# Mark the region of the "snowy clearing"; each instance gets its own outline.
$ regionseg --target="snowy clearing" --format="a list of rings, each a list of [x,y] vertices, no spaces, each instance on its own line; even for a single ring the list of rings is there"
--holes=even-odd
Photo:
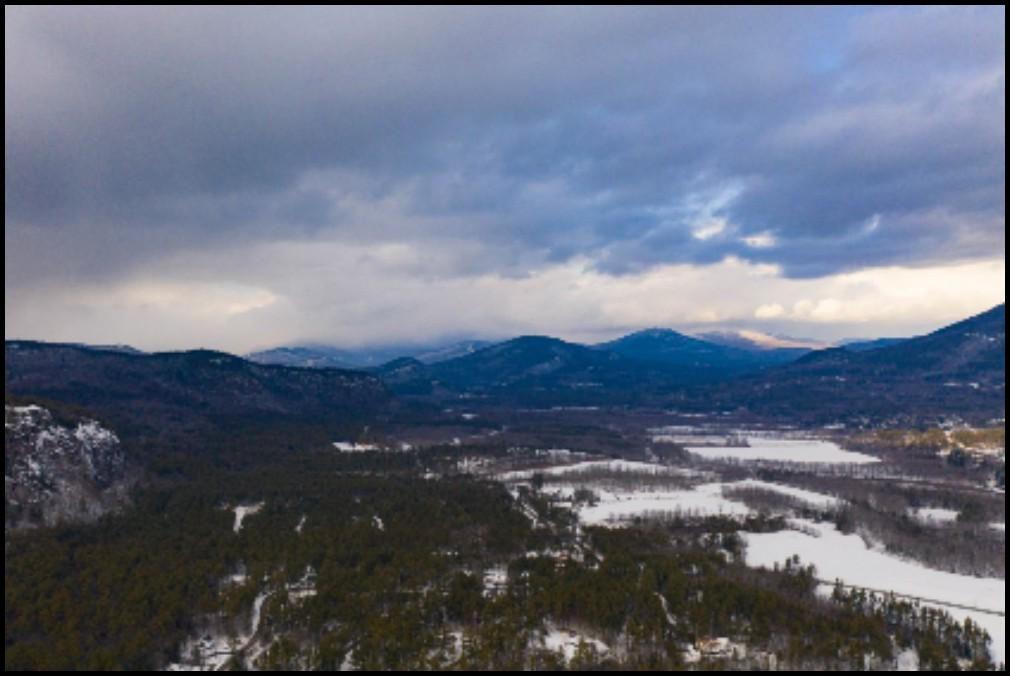
[[[817,508],[829,510],[837,507],[843,503],[836,498],[788,486],[753,480],[737,482],[704,484],[691,489],[670,491],[658,490],[615,491],[597,490],[598,504],[579,507],[577,511],[580,521],[586,525],[614,525],[641,517],[674,515],[704,517],[722,516],[743,518],[755,513],[742,502],[725,497],[726,492],[739,488],[764,490],[793,498]],[[573,486],[559,486],[555,494],[569,496],[575,491]]]
[[[748,566],[771,568],[794,556],[799,556],[804,565],[815,565],[819,579],[829,581],[840,580],[845,584],[922,599],[930,599],[932,605],[943,608],[960,621],[970,618],[988,631],[993,639],[992,652],[996,663],[1005,663],[1005,618],[994,613],[1005,614],[1005,580],[971,577],[936,571],[868,548],[859,535],[844,535],[832,525],[803,521],[794,521],[807,532],[788,531],[766,534],[741,534],[747,542],[747,562]],[[991,612],[972,611],[951,606],[971,607]]]
[[[262,502],[254,505],[242,505],[234,507],[232,511],[235,513],[235,520],[233,530],[237,534],[242,530],[243,524],[246,518],[260,512],[265,505]]]
[[[577,655],[581,645],[585,645],[594,649],[600,655],[608,653],[610,649],[607,645],[598,640],[582,635],[575,631],[549,627],[542,637],[542,644],[547,650],[563,654],[566,663],[572,662]]]
[[[597,498],[592,503],[579,505],[575,509],[583,525],[616,525],[638,518],[680,516],[703,517],[722,516],[742,518],[755,513],[742,500],[731,496],[732,489],[758,490],[779,494],[825,511],[839,508],[845,502],[835,497],[786,485],[756,480],[706,483],[689,488],[668,488],[644,486],[624,489],[604,480],[595,479],[602,473],[625,474],[631,479],[636,475],[648,477],[664,476],[700,479],[711,475],[693,470],[651,463],[620,460],[588,461],[533,470],[508,472],[497,476],[497,480],[513,485],[529,481],[537,474],[562,480],[543,489],[545,493],[562,500],[572,500],[578,488],[589,488]]]
[[[723,497],[723,484],[707,484],[689,490],[675,491],[644,491],[620,492],[598,491],[598,504],[578,508],[578,515],[581,522],[587,525],[613,525],[640,517],[676,515],[705,517],[718,516],[746,517],[752,511],[742,503],[732,501]]]
[[[380,450],[378,446],[371,444],[359,444],[351,442],[334,442],[333,447],[340,452],[351,453],[358,453],[376,451]]]
[[[687,446],[686,450],[690,453],[709,460],[732,460],[744,462],[756,462],[760,461],[817,464],[858,465],[878,463],[879,459],[868,455],[847,451],[832,442],[810,439],[789,439],[748,436],[746,446]]]

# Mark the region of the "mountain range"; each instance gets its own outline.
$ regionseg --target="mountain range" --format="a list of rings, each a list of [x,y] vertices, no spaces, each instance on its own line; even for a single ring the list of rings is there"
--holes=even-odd
[[[660,391],[701,381],[712,376],[705,368],[693,365],[681,366],[636,360],[612,351],[592,348],[542,336],[525,336],[494,345],[459,358],[428,365],[419,362],[399,360],[375,372],[397,393],[426,391],[430,394],[476,397],[524,405],[564,405],[568,404],[639,403]]]
[[[889,340],[814,351],[793,348],[749,349],[712,342],[661,329],[640,332],[603,345],[583,346],[548,337],[529,336],[491,345],[472,342],[439,351],[427,350],[358,371],[267,365],[220,353],[202,351],[147,355],[70,345],[6,342],[5,378],[7,391],[79,404],[93,410],[126,417],[179,422],[233,416],[353,417],[380,412],[394,395],[438,401],[462,398],[508,405],[637,405],[745,411],[760,416],[826,421],[956,415],[975,420],[1003,418],[1005,410],[1005,305],[923,337],[894,342]]]
[[[657,328],[637,332],[605,343],[578,346],[609,352],[640,361],[707,370],[710,376],[721,377],[749,372],[795,360],[815,349],[827,347],[821,343],[778,337],[751,331],[735,331],[715,332],[694,337],[669,329]],[[358,348],[341,348],[323,345],[283,346],[249,353],[245,358],[261,364],[311,368],[375,369],[408,358],[430,366],[463,357],[497,345],[507,344],[512,341],[491,341],[467,340],[463,341],[414,345],[382,345]]]
[[[475,352],[493,344],[486,341],[469,340],[456,342],[419,345],[397,345],[366,347],[358,349],[346,349],[323,345],[284,346],[251,353],[245,356],[250,360],[259,364],[311,368],[362,369],[375,368],[402,358],[411,358],[427,364],[431,364],[449,360]]]

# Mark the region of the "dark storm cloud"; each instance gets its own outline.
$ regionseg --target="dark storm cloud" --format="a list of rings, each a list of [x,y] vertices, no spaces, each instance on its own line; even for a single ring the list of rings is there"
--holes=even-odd
[[[672,262],[714,262],[730,254],[782,266],[788,275],[813,276],[875,264],[914,264],[989,255],[1005,246],[1005,9],[846,10],[538,8],[446,9],[161,9],[5,8],[5,279],[8,287],[48,276],[112,276],[170,250],[224,248],[237,241],[334,237],[357,243],[477,243],[460,264],[520,275],[527,267],[584,256],[605,271],[624,273]],[[742,240],[762,234],[775,244],[756,248]],[[715,235],[695,236],[714,220],[724,224]]]

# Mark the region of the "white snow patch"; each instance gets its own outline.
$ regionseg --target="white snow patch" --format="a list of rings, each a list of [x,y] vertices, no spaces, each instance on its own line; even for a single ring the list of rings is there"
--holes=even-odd
[[[235,515],[235,520],[233,530],[237,534],[241,531],[245,519],[260,512],[266,504],[261,502],[253,505],[242,505],[231,508]]]
[[[896,670],[902,672],[916,672],[920,671],[920,663],[917,651],[911,649],[902,652],[898,656]]]
[[[682,490],[643,489],[623,491],[596,487],[592,489],[598,500],[596,504],[579,506],[577,510],[580,521],[585,525],[614,525],[641,517],[687,516],[700,517],[724,516],[742,519],[754,513],[745,503],[725,496],[733,488],[758,489],[782,494],[820,509],[829,510],[839,507],[844,502],[833,497],[784,485],[754,480],[746,480],[737,482],[704,484]],[[561,484],[548,487],[545,492],[563,499],[572,499],[576,489],[576,485]]]
[[[222,671],[235,654],[234,640],[226,635],[208,634],[199,639],[190,640],[183,644],[182,653],[188,661],[183,663],[172,664],[165,668],[167,672],[207,672]]]
[[[609,647],[601,641],[588,637],[572,630],[548,627],[541,639],[542,646],[552,652],[561,653],[564,657],[566,663],[572,662],[578,653],[580,646],[584,644],[593,648],[601,655],[609,653]]]
[[[471,457],[464,457],[457,462],[457,469],[460,473],[469,474],[477,474],[482,472],[490,464],[490,460],[487,458]]]
[[[495,596],[507,587],[509,577],[507,567],[503,566],[497,566],[484,571],[483,576],[484,592],[484,596],[488,598]]]
[[[27,406],[6,406],[6,411],[18,415],[27,415],[45,412],[43,411],[47,410],[37,405],[29,405]]]
[[[928,524],[949,524],[957,521],[959,516],[959,511],[940,508],[919,508],[921,509],[910,510],[910,515],[921,522]]]
[[[79,424],[76,429],[74,435],[81,443],[94,445],[103,444],[118,444],[120,439],[112,432],[104,428],[95,421],[87,421]]]
[[[688,490],[666,491],[650,491],[646,490],[622,492],[598,491],[599,504],[580,507],[578,513],[580,520],[587,525],[610,525],[640,517],[674,515],[707,517],[716,516],[746,517],[752,511],[743,504],[723,498],[723,483],[702,485]]]
[[[244,641],[239,650],[241,651],[248,647],[259,630],[262,617],[262,609],[269,596],[269,592],[261,592],[257,597],[254,602],[251,623],[251,627],[249,633],[244,637]]]
[[[766,534],[741,534],[747,542],[747,562],[749,566],[770,568],[798,555],[805,565],[815,565],[819,579],[828,581],[841,580],[844,584],[926,600],[925,604],[943,608],[960,621],[970,618],[988,631],[993,640],[992,648],[993,658],[998,664],[1005,663],[1005,618],[994,613],[1005,614],[1005,580],[990,578],[977,578],[932,570],[914,562],[903,560],[869,548],[858,535],[844,535],[832,525],[796,520],[795,525],[806,532],[792,530]],[[980,609],[976,611],[952,607],[944,604]]]
[[[657,592],[655,594],[660,603],[668,625],[672,628],[676,628],[678,625],[677,619],[671,613],[667,599],[663,595]]]
[[[378,446],[371,444],[359,444],[351,442],[334,442],[333,447],[340,452],[351,453],[360,453],[380,450]]]
[[[796,463],[850,465],[874,464],[881,461],[876,457],[844,450],[832,442],[812,439],[795,439],[749,436],[747,440],[747,446],[687,446],[687,451],[700,457],[711,460],[734,460],[744,462],[753,462],[762,461]]]

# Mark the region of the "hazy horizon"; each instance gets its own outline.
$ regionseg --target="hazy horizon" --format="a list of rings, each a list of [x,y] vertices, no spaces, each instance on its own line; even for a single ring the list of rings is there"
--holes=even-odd
[[[774,333],[733,326],[704,326],[694,329],[656,326],[631,328],[584,339],[572,338],[544,333],[536,333],[493,335],[453,335],[437,336],[422,340],[383,341],[381,338],[370,342],[344,344],[310,339],[290,341],[286,343],[264,345],[242,352],[230,352],[237,356],[245,356],[274,349],[328,349],[364,352],[402,349],[407,352],[435,350],[473,342],[495,344],[519,338],[536,337],[553,338],[576,344],[595,346],[640,332],[655,330],[669,330],[702,340],[712,341],[712,337],[722,333],[728,337],[749,339],[757,344],[763,339],[779,340],[782,344],[767,346],[771,348],[790,348],[825,349],[858,342],[893,339],[902,340],[924,336],[950,325],[942,324],[927,327],[921,331],[900,335],[853,335],[832,339]],[[50,342],[95,347],[131,348],[150,353],[210,349],[219,349],[201,345],[195,345],[148,349],[137,345],[119,342],[51,341],[36,338],[11,336],[4,339],[9,342]]]

